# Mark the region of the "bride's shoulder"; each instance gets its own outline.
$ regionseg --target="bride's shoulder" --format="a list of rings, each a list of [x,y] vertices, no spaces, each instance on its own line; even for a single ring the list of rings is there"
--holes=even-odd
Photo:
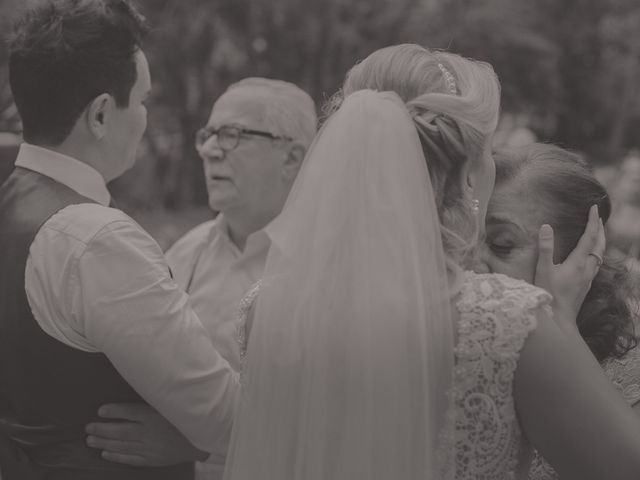
[[[550,303],[551,295],[544,290],[522,281],[499,274],[478,274],[465,271],[456,304],[458,314],[457,327],[458,335],[457,358],[460,365],[468,363],[474,365],[479,361],[500,364],[495,371],[502,370],[513,373],[521,350],[529,334],[537,328],[541,312],[545,310],[544,317],[551,317]],[[491,377],[493,381],[498,381],[497,377]]]
[[[513,343],[515,351],[519,350],[524,339],[537,328],[539,316],[544,310],[544,317],[552,317],[550,304],[552,299],[551,295],[543,289],[501,274],[479,274],[465,271],[456,305],[459,315],[459,332],[463,338],[466,332],[470,334],[479,331],[491,332],[491,336],[500,337],[506,336],[521,339]]]
[[[470,271],[465,271],[463,275],[458,304],[464,310],[480,308],[484,310],[490,310],[510,308],[524,310],[535,309],[550,304],[552,297],[547,291],[521,280],[515,279],[502,274],[492,273],[477,273]]]

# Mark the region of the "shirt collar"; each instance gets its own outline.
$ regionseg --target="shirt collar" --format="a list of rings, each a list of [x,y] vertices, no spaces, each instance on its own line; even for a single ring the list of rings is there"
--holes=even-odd
[[[264,231],[270,242],[273,247],[274,245],[282,251],[284,251],[286,240],[280,232],[281,228],[279,226],[280,223],[282,223],[282,215],[277,215],[266,227],[265,225]]]
[[[99,172],[89,165],[66,155],[38,146],[22,142],[16,159],[15,166],[31,170],[46,176],[70,188],[80,194],[105,206],[109,205],[111,198],[103,177]]]
[[[270,224],[267,225],[267,226],[249,235],[245,244],[244,254],[252,251],[254,246],[259,249],[263,245],[270,246],[271,238],[268,232]],[[226,221],[223,213],[219,213],[214,220],[213,227],[210,233],[211,238],[216,235],[222,235],[228,243],[236,248],[229,235],[228,225]],[[263,243],[265,239],[267,243]]]

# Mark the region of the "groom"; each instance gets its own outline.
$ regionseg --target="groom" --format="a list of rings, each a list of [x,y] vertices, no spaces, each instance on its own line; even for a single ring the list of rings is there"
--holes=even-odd
[[[203,452],[196,458],[225,453],[238,386],[237,375],[214,349],[207,334],[189,304],[188,296],[175,285],[160,249],[153,239],[123,212],[109,207],[110,196],[105,184],[133,166],[136,148],[146,127],[145,100],[150,91],[148,62],[140,46],[145,30],[144,20],[125,0],[42,0],[16,23],[9,60],[11,88],[24,125],[24,139],[12,173],[0,189],[0,470],[3,480],[35,478],[108,480],[193,479],[193,463],[166,468],[135,468],[107,462],[85,444],[84,426],[97,418],[99,405],[116,402],[149,402]]]

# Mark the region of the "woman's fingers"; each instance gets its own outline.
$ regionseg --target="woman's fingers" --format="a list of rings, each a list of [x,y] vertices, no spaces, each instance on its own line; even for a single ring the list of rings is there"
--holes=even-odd
[[[598,219],[599,227],[596,244],[593,248],[593,250],[588,253],[587,264],[587,273],[592,279],[596,276],[599,269],[603,262],[606,246],[606,242],[605,231],[602,219]]]
[[[594,252],[598,244],[601,223],[599,218],[597,205],[593,205],[589,211],[589,219],[585,231],[579,240],[577,245],[567,258],[571,262],[575,261],[579,264],[585,261],[591,252]]]
[[[541,226],[538,235],[538,258],[536,267],[535,284],[540,287],[550,292],[551,292],[551,277],[553,272],[554,234],[552,227],[548,223]]]
[[[576,274],[583,275],[590,283],[597,273],[599,268],[602,263],[606,243],[603,224],[598,212],[598,205],[594,205],[590,208],[588,222],[584,232],[575,248],[569,255],[565,263],[572,265],[576,270]]]
[[[574,249],[563,262],[557,265],[553,265],[553,235],[550,227],[546,226],[541,227],[538,241],[540,251],[537,266],[535,284],[546,289],[553,295],[556,307],[571,313],[566,316],[575,318],[588,292],[601,264],[605,245],[603,224],[599,217],[597,206],[593,205],[590,209],[588,221],[584,232]]]

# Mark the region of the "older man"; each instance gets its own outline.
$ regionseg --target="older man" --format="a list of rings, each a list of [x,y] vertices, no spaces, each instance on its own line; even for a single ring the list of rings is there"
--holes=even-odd
[[[189,293],[191,304],[207,331],[214,346],[237,372],[240,368],[240,358],[236,332],[238,303],[250,287],[261,277],[270,243],[269,224],[281,211],[308,148],[316,133],[317,120],[314,103],[306,93],[292,83],[264,78],[248,78],[230,86],[214,105],[207,125],[196,133],[196,148],[203,161],[210,208],[220,213],[217,217],[196,227],[179,240],[165,253],[177,283]],[[179,433],[164,428],[162,418],[139,406],[127,405],[111,405],[112,417],[132,420],[130,424],[121,421],[117,424],[102,423],[93,426],[94,446],[104,449],[113,460],[132,463],[163,464],[177,461],[181,458],[170,448]],[[224,459],[213,455],[208,463],[196,464],[196,478],[200,480],[222,478]]]
[[[214,105],[208,123],[196,134],[196,148],[203,161],[210,208],[221,213],[214,220],[201,224],[182,237],[166,254],[177,282],[190,294],[193,307],[209,332],[214,345],[235,370],[239,370],[239,353],[236,338],[236,313],[238,303],[249,287],[261,277],[270,242],[268,225],[281,211],[308,147],[315,136],[317,121],[314,103],[306,93],[294,85],[283,81],[261,78],[248,78],[230,86]]]

